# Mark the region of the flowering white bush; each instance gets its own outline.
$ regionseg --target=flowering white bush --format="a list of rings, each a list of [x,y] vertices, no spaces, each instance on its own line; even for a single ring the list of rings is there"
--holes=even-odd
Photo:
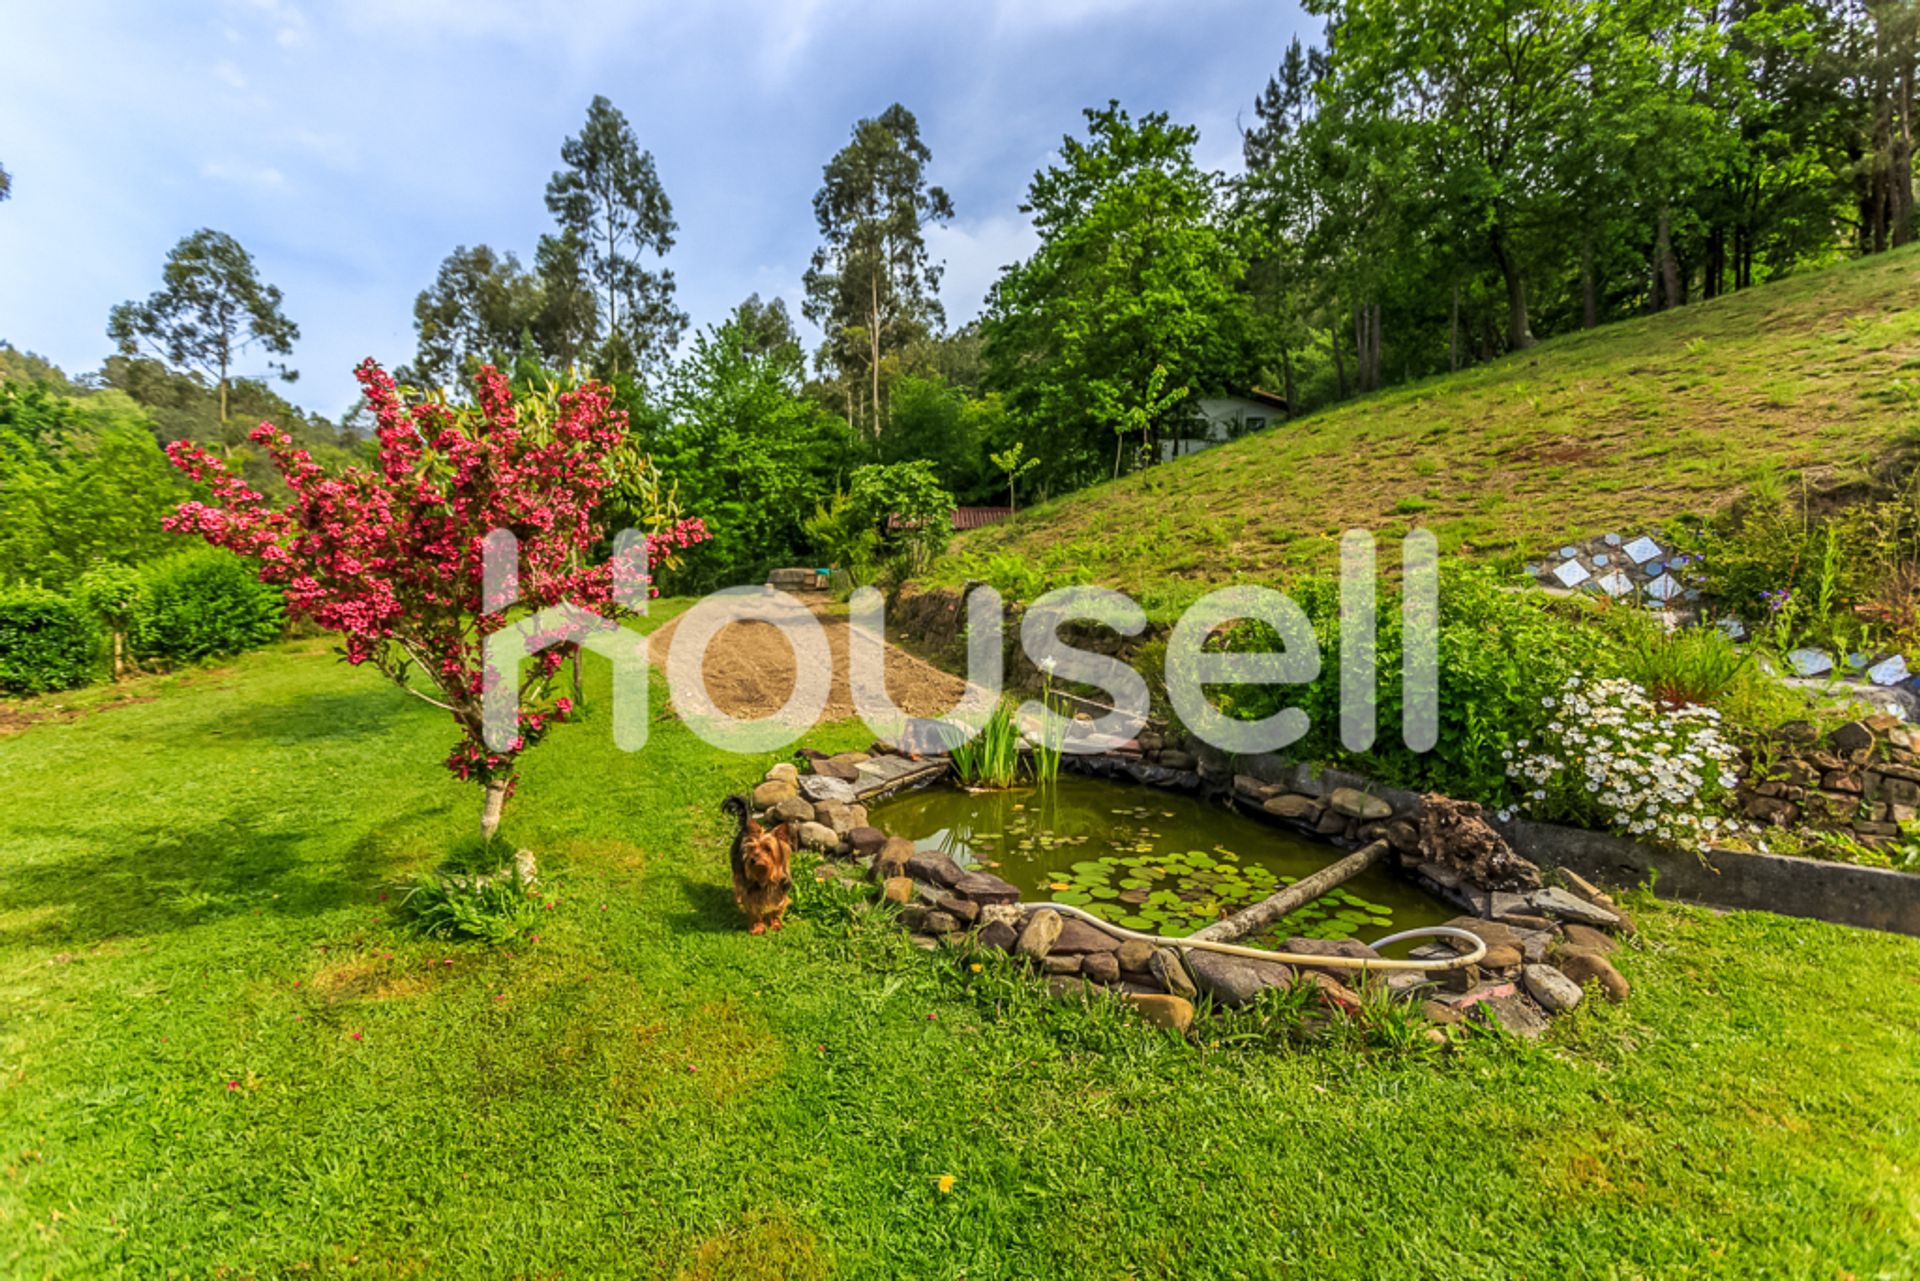
[[[1542,704],[1554,713],[1537,748],[1527,738],[1517,741],[1518,752],[1506,751],[1508,774],[1522,785],[1524,796],[1517,808],[1540,817],[1567,818],[1681,846],[1700,846],[1747,829],[1723,815],[1720,802],[1737,783],[1737,750],[1721,732],[1719,712],[1694,705],[1661,707],[1633,682],[1622,678],[1589,680],[1577,675],[1568,679],[1560,695],[1543,697]]]

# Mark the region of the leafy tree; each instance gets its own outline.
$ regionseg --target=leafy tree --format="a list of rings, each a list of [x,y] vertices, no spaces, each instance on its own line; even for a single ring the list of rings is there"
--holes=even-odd
[[[714,541],[691,568],[670,578],[676,591],[698,591],[764,579],[766,571],[804,556],[809,546],[802,526],[807,514],[832,492],[852,443],[844,424],[802,393],[803,366],[798,344],[778,344],[766,351],[736,316],[699,334],[668,380],[661,422],[652,427],[646,446],[663,475],[672,477],[681,502],[704,515]]]
[[[1015,487],[1020,478],[1039,466],[1040,459],[1025,456],[1024,442],[1015,442],[1009,449],[989,454],[990,461],[1006,478],[1009,510],[1017,510]]]
[[[627,118],[602,95],[592,99],[581,134],[566,139],[561,149],[565,168],[554,173],[546,189],[546,203],[565,235],[548,246],[548,265],[557,273],[568,247],[575,249],[597,296],[601,361],[610,374],[648,371],[668,355],[684,330],[687,318],[673,303],[674,281],[671,270],[652,271],[641,264],[644,253],[663,257],[672,247],[677,225],[650,152],[641,150]]]
[[[459,246],[442,262],[433,285],[418,295],[413,306],[419,348],[408,378],[433,386],[447,386],[466,381],[482,364],[502,362],[537,322],[544,301],[540,278],[522,269],[514,253],[499,254],[486,245]]]
[[[764,303],[756,292],[738,305],[733,314],[733,322],[738,326],[744,347],[756,355],[777,356],[786,364],[803,358],[804,354],[800,338],[783,299],[776,297]]]
[[[4,201],[11,197],[11,187],[12,181],[11,176],[4,166],[0,164],[0,201]]]
[[[1199,169],[1191,156],[1198,132],[1155,112],[1135,121],[1115,103],[1087,111],[1088,138],[1065,138],[1060,163],[1035,175],[1023,210],[1032,214],[1041,242],[1031,259],[1008,269],[994,287],[981,325],[990,367],[1022,435],[1044,461],[1041,478],[1059,484],[1081,483],[1100,474],[1107,439],[1121,407],[1154,405],[1146,439],[1175,427],[1182,414],[1157,385],[1206,393],[1239,383],[1248,373],[1246,301],[1238,286],[1244,268],[1224,216],[1222,177]]]
[[[883,530],[895,551],[894,573],[902,579],[922,569],[944,548],[951,534],[951,516],[955,506],[952,495],[941,486],[934,467],[928,460],[864,465],[853,470],[848,489],[848,504],[857,519],[870,528]]]
[[[163,272],[163,287],[144,302],[129,301],[113,308],[106,331],[124,355],[136,356],[144,345],[163,361],[208,375],[218,390],[220,422],[226,423],[231,374],[234,363],[252,347],[280,356],[289,356],[300,329],[281,312],[282,296],[279,288],[260,280],[252,258],[234,238],[218,231],[203,228],[182,239],[169,254]],[[294,381],[298,374],[281,361],[268,364],[284,381]]]
[[[931,372],[902,374],[891,388],[891,423],[874,448],[878,461],[891,463],[923,459],[933,462],[942,487],[967,499],[980,499],[998,490],[998,482],[986,459],[987,451],[1009,433],[1003,402],[997,392],[975,397]]]
[[[823,184],[814,197],[814,211],[822,239],[805,278],[805,314],[826,332],[821,364],[832,369],[845,397],[848,418],[878,439],[888,419],[883,382],[887,359],[945,323],[937,292],[942,269],[928,258],[923,224],[951,219],[954,207],[944,189],[926,183],[925,170],[932,159],[913,114],[897,102],[875,117],[855,124],[851,141],[823,167]]]
[[[577,549],[598,543],[607,458],[622,445],[626,425],[601,386],[591,384],[555,396],[515,398],[505,378],[489,367],[480,372],[473,404],[407,403],[390,376],[368,360],[356,373],[379,424],[379,465],[329,476],[279,430],[264,422],[252,433],[283,475],[294,500],[284,509],[270,506],[217,458],[192,445],[176,444],[168,451],[176,466],[211,489],[211,502],[189,501],[169,519],[170,526],[259,561],[262,580],[285,588],[288,611],[344,636],[343,655],[352,664],[371,663],[408,693],[448,713],[461,735],[445,764],[459,778],[483,784],[482,836],[492,837],[516,780],[519,757],[572,709],[552,688],[571,646],[548,647],[531,660],[527,674],[491,672],[484,664],[483,639],[508,624],[504,608],[480,600],[483,546],[490,531],[510,528],[519,538],[518,602],[537,609],[565,602],[606,615],[616,614],[612,563],[584,564]],[[519,738],[497,752],[484,741],[483,699],[490,682],[520,681]],[[661,541],[687,543],[706,537],[697,520],[646,540],[649,569],[658,563]]]
[[[160,519],[181,498],[181,489],[158,446],[145,413],[124,394],[112,391],[83,396],[64,396],[45,387],[0,379],[0,579],[37,582],[62,589],[95,562],[133,563],[164,551],[173,541],[160,528]]]

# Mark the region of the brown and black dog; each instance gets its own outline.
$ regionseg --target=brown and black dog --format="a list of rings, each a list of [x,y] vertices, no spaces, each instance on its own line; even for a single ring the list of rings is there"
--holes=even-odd
[[[747,798],[734,794],[723,801],[722,810],[736,817],[740,825],[732,842],[730,861],[736,903],[749,922],[749,932],[756,935],[782,928],[784,914],[791,901],[790,857],[793,843],[788,823],[767,831],[752,819]]]

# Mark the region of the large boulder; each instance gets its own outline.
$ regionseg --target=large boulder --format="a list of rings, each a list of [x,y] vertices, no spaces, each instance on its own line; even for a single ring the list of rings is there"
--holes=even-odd
[[[805,800],[797,796],[789,796],[772,806],[768,817],[774,822],[808,823],[815,821],[816,815],[813,806]]]
[[[816,822],[807,822],[799,825],[797,833],[798,841],[802,848],[820,851],[832,851],[838,848],[839,837],[832,829]]]
[[[1183,1034],[1191,1027],[1194,1016],[1193,1005],[1187,1000],[1175,995],[1128,992],[1124,996],[1146,1022],[1156,1027]]]
[[[752,801],[755,809],[767,809],[797,795],[795,783],[789,780],[776,778],[767,780],[756,786],[752,793]]]
[[[917,879],[939,885],[944,888],[950,889],[957,885],[965,873],[949,856],[935,851],[919,851],[907,861],[907,872]]]
[[[1196,989],[1224,1005],[1235,1007],[1249,1005],[1263,990],[1288,987],[1293,978],[1293,969],[1282,963],[1261,961],[1196,948],[1188,951],[1183,959]]]
[[[963,874],[951,887],[953,891],[982,905],[995,904],[1010,904],[1018,901],[1020,896],[1018,889],[1003,879],[986,872],[975,871]]]
[[[1117,937],[1079,918],[1065,917],[1051,950],[1065,954],[1079,954],[1117,951],[1121,944]]]
[[[1627,1000],[1631,990],[1629,982],[1607,958],[1599,953],[1582,949],[1562,951],[1555,958],[1557,968],[1569,980],[1583,986],[1589,983],[1596,983],[1609,1001],[1617,1004]]]
[[[825,775],[814,774],[802,777],[799,781],[799,789],[802,795],[815,802],[830,800],[839,801],[850,805],[858,799],[851,783],[845,780]]]
[[[1349,787],[1335,788],[1327,799],[1328,806],[1334,811],[1347,817],[1369,822],[1390,819],[1394,813],[1392,805],[1383,799]]]
[[[1016,951],[1021,955],[1037,960],[1046,959],[1062,931],[1063,919],[1058,912],[1043,909],[1033,912],[1018,937]]]

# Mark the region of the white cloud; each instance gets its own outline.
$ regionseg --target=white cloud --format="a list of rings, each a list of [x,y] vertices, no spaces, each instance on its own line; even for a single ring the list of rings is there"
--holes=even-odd
[[[1037,233],[1023,215],[993,215],[973,222],[957,221],[944,227],[929,227],[925,233],[931,258],[945,262],[941,293],[950,326],[959,326],[981,313],[987,292],[1006,266],[1026,259],[1038,245]]]
[[[234,90],[246,90],[248,83],[247,78],[232,61],[222,60],[214,67],[214,73],[217,78]]]
[[[216,161],[207,161],[201,165],[200,172],[202,177],[215,181],[270,190],[284,189],[288,183],[284,175],[279,169],[269,166],[237,165]]]

